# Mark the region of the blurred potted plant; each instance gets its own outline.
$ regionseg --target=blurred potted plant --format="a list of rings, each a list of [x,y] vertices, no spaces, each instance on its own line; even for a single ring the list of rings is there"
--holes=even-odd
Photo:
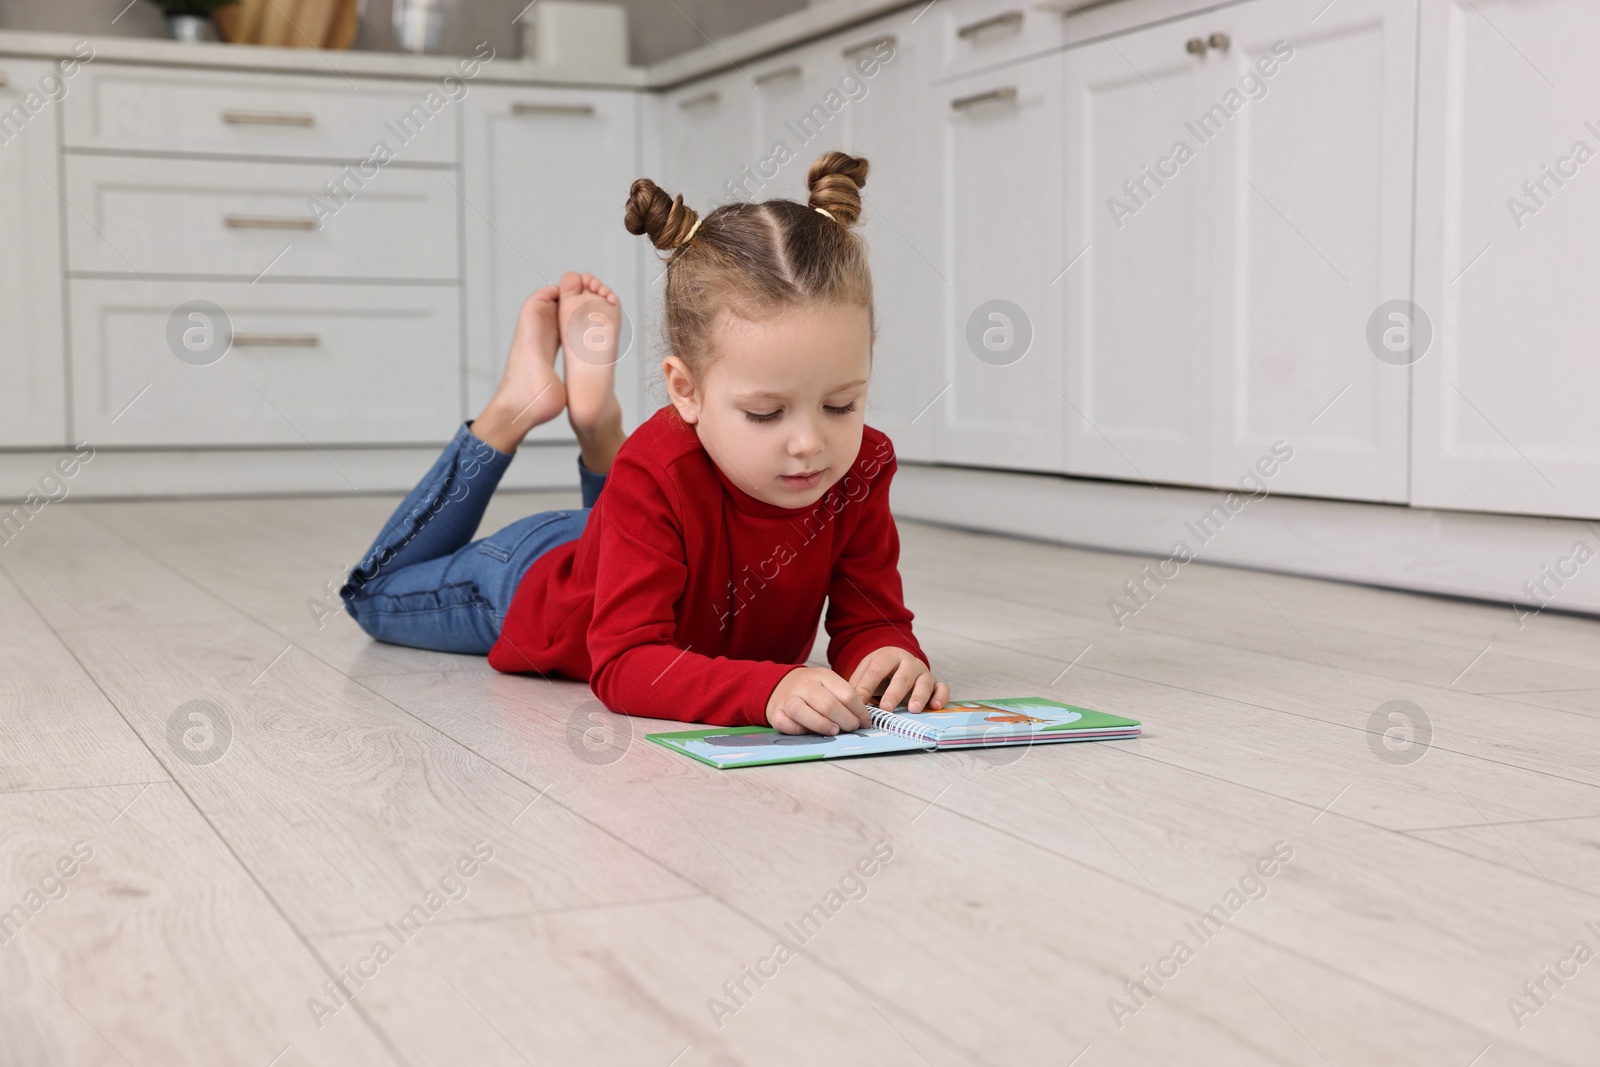
[[[164,12],[168,37],[176,41],[190,43],[219,40],[212,16],[216,10],[236,2],[238,0],[149,0]]]

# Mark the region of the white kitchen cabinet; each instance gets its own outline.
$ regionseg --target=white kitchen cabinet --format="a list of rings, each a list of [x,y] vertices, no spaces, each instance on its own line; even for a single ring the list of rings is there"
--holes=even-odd
[[[771,199],[791,199],[804,204],[808,198],[807,179],[811,163],[824,152],[843,148],[843,116],[851,106],[838,88],[839,77],[848,72],[847,63],[828,41],[783,53],[748,68],[754,88],[749,89],[756,134],[757,155],[751,162],[750,176],[741,173],[736,184],[744,199],[756,202]]]
[[[97,446],[299,446],[390,444],[447,441],[456,423],[460,385],[458,292],[454,285],[416,286],[149,279],[74,279],[70,284],[74,423],[78,436]],[[214,309],[195,307],[194,301],[207,301]]]
[[[1407,370],[1377,359],[1366,343],[1367,320],[1383,301],[1409,296],[1414,21],[1406,12],[1379,0],[1351,0],[1318,16],[1296,0],[1256,0],[1069,50],[1066,55],[1065,254],[1076,264],[1065,274],[1068,473],[1230,488],[1281,439],[1294,450],[1270,482],[1275,491],[1392,502],[1406,500]]]
[[[85,67],[64,115],[67,148],[125,152],[180,152],[256,157],[352,161],[370,159],[378,142],[386,146],[396,163],[453,163],[456,158],[456,108],[441,82],[298,75],[135,66],[97,62]]]
[[[456,172],[388,165],[356,183],[331,164],[83,155],[70,158],[65,193],[76,209],[67,215],[68,259],[73,272],[182,275],[274,281],[290,278],[456,281],[458,273]],[[348,197],[334,200],[321,192],[328,180],[345,180]]]
[[[929,406],[945,383],[935,379],[937,326],[935,311],[947,297],[940,264],[939,216],[925,194],[935,157],[932,151],[933,116],[926,106],[930,45],[926,27],[905,12],[828,39],[826,55],[851,74],[860,87],[838,117],[843,150],[867,158],[870,165],[858,231],[867,243],[873,274],[877,337],[866,421],[889,434],[901,459],[933,461],[936,417]]]
[[[738,183],[759,166],[766,149],[758,150],[752,87],[746,75],[738,70],[696,81],[663,94],[660,104],[661,139],[664,149],[661,176],[651,176],[668,194],[684,196],[684,203],[703,215],[731,199],[745,199]]]
[[[463,189],[466,269],[467,417],[472,417],[491,396],[503,370],[521,306],[531,291],[558,282],[566,270],[592,273],[617,292],[627,318],[627,348],[618,354],[617,389],[628,419],[638,419],[638,365],[648,346],[639,329],[639,296],[646,291],[650,278],[640,278],[637,245],[648,239],[627,233],[623,215],[631,183],[640,176],[635,99],[627,90],[481,87],[466,100],[465,175]],[[528,440],[571,440],[572,432],[564,416],[533,430]]]
[[[1061,46],[1065,37],[1062,16],[1033,0],[947,0],[938,4],[928,4],[913,11],[919,22],[926,13],[932,49],[930,73],[936,79],[1003,65]]]
[[[1221,134],[1200,151],[1213,154],[1209,271],[1216,285],[1210,304],[1211,484],[1230,488],[1281,439],[1294,451],[1270,481],[1276,492],[1398,503],[1408,499],[1409,369],[1376,358],[1367,341],[1368,321],[1387,300],[1410,299],[1416,27],[1414,4],[1383,0],[1346,0],[1320,14],[1299,0],[1256,0],[1203,17],[1207,35],[1226,33],[1230,47],[1206,51],[1207,95],[1196,116],[1233,90],[1246,101]]]
[[[1061,302],[1054,282],[1066,264],[1060,257],[1062,202],[1058,184],[1061,120],[1061,58],[1051,56],[933,86],[928,101],[936,113],[935,159],[928,190],[938,211],[940,273],[948,284],[932,310],[940,337],[929,390],[936,460],[947,463],[1060,472],[1064,399],[1060,386]]]
[[[59,446],[68,440],[59,227],[64,206],[57,192],[57,103],[44,102],[39,80],[57,71],[54,63],[0,58],[0,187],[7,191],[0,201],[0,293],[0,447]],[[31,92],[40,107],[32,112],[23,104]]]
[[[1423,0],[1417,203],[1418,219],[1417,302],[1433,324],[1433,348],[1416,363],[1412,430],[1413,504],[1435,507],[1588,518],[1600,518],[1600,361],[1594,357],[1600,329],[1600,265],[1594,246],[1600,227],[1600,135],[1600,73],[1593,61],[1600,10],[1581,0],[1543,0],[1539,2]]]
[[[1210,398],[1213,385],[1208,331],[1218,285],[1209,268],[1213,157],[1198,153],[1158,187],[1142,170],[1162,166],[1179,140],[1196,140],[1185,128],[1210,81],[1204,63],[1185,51],[1185,41],[1206,32],[1207,19],[1186,20],[1068,51],[1064,61],[1064,134],[1059,144],[1065,219],[1054,292],[1064,305],[1065,471],[1075,475],[1204,485],[1210,478]],[[1144,182],[1147,193],[1131,198],[1124,183]]]

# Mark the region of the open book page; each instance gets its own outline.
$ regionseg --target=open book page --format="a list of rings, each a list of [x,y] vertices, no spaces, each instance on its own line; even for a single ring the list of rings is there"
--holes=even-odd
[[[893,732],[946,744],[958,741],[979,741],[1001,744],[1008,739],[1067,732],[1136,734],[1141,726],[1137,721],[1037,697],[1013,697],[954,701],[942,708],[911,713],[902,706],[891,712],[880,710],[874,713],[874,723]]]

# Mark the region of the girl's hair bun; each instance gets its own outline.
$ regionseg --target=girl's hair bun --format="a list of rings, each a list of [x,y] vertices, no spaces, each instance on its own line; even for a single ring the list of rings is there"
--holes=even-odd
[[[840,224],[850,228],[857,222],[861,214],[860,190],[864,187],[869,169],[868,161],[864,158],[852,156],[840,151],[828,151],[812,164],[808,174],[809,208],[823,208]]]
[[[625,211],[625,227],[634,235],[647,234],[657,250],[671,250],[682,244],[699,218],[698,213],[683,204],[682,196],[671,197],[648,178],[639,178],[632,183]]]

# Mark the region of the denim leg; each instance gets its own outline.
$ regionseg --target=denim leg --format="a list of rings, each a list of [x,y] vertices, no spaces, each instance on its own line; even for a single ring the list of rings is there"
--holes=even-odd
[[[470,424],[463,422],[432,467],[391,516],[359,564],[351,570],[350,583],[358,589],[384,568],[407,566],[453,552],[471,540],[500,479],[513,457],[497,450],[471,433]]]
[[[361,560],[349,573],[339,593],[348,613],[360,623],[362,616],[359,605],[372,585],[384,575],[454,553],[469,542],[478,527],[488,503],[512,456],[498,451],[472,434],[469,423],[462,424],[423,478],[395,510]]]
[[[487,537],[464,546],[450,554],[395,569],[386,568],[360,591],[351,613],[370,636],[391,643],[449,652],[486,654],[498,640],[508,608],[529,567],[543,553],[582,534],[589,512],[588,508],[538,513],[522,518]]]
[[[606,475],[593,473],[584,465],[580,456],[577,461],[578,465],[583,504],[584,509],[593,508],[606,481]]]
[[[340,592],[347,611],[370,636],[387,642],[450,652],[486,654],[497,640],[510,602],[529,566],[548,549],[579,537],[606,478],[578,464],[584,508],[530,515],[481,540],[469,543],[498,481],[512,458],[474,437],[467,424],[460,427],[435,464],[397,509]]]

